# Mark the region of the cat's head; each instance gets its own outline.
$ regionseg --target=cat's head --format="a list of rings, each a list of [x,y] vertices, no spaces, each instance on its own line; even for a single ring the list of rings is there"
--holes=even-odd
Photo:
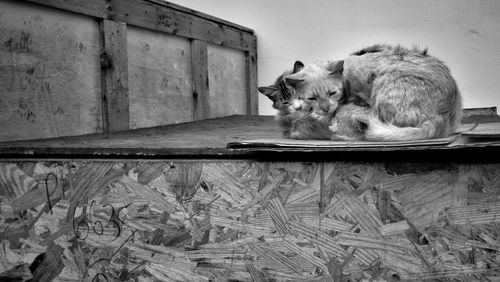
[[[286,71],[276,79],[275,83],[269,86],[264,86],[258,87],[258,91],[270,99],[273,103],[273,108],[278,110],[283,108],[289,106],[291,100],[292,94],[292,90],[286,82],[284,78],[285,77],[298,72],[304,67],[303,63],[299,61],[295,61],[292,71]]]
[[[344,92],[344,85],[342,73],[343,71],[343,61],[321,61],[303,67],[299,72],[284,77],[285,83],[291,86],[294,94],[291,100],[291,106],[293,110],[307,112],[313,117],[319,120],[328,120],[332,118],[340,104],[344,102],[345,93]]]

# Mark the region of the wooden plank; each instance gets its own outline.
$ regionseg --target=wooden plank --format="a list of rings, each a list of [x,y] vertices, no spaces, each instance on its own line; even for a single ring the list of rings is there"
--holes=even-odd
[[[103,106],[103,126],[104,132],[110,132],[129,129],[129,100],[128,77],[127,37],[127,31],[126,24],[106,20],[102,20],[100,24],[101,40],[101,79]]]
[[[99,18],[107,18],[109,5],[107,0],[87,0],[83,1],[67,0],[25,0],[23,1],[39,4],[46,6],[69,11],[84,15],[91,16]]]
[[[495,107],[485,107],[481,108],[467,108],[463,109],[462,116],[463,117],[478,116],[476,115],[485,116],[493,116],[497,115],[497,108]]]
[[[193,80],[193,119],[196,120],[207,119],[210,115],[209,92],[210,82],[209,84],[208,63],[208,56],[207,43],[199,40],[193,40],[191,43],[192,76]]]
[[[223,24],[229,26],[245,31],[252,33],[254,32],[252,29],[233,23],[220,18],[209,15],[180,5],[162,0],[145,0],[148,2],[171,8],[175,10],[181,11],[190,14],[198,16],[205,19]]]
[[[110,19],[125,22],[131,25],[159,31],[179,36],[205,41],[213,44],[254,52],[256,51],[256,38],[254,34],[217,22],[182,11],[173,9],[162,5],[155,5],[144,0],[110,0],[111,8],[110,15]]]
[[[257,56],[256,52],[245,52],[246,62],[246,72],[247,94],[247,114],[258,114],[258,93],[257,88],[258,88],[257,65]]]

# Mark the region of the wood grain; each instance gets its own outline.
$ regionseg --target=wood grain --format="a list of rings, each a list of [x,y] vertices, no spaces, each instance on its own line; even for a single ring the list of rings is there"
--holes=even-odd
[[[351,281],[386,280],[418,281],[428,279],[463,281],[495,280],[500,274],[498,263],[500,231],[498,189],[500,181],[500,165],[471,163],[464,165],[451,164],[438,166],[427,163],[399,163],[404,169],[395,174],[392,163],[343,162],[325,161],[322,173],[320,163],[299,162],[179,160],[134,160],[51,161],[37,160],[31,178],[44,180],[49,173],[56,174],[65,189],[50,211],[40,202],[35,206],[28,203],[23,209],[12,213],[12,204],[1,194],[0,233],[0,279],[38,281],[62,280],[67,281],[115,280],[212,281],[219,279],[245,281],[316,281],[347,280]],[[0,162],[0,166],[19,172],[21,162]],[[466,201],[449,200],[454,193],[465,195]],[[322,201],[332,204],[322,212],[318,206]],[[384,194],[384,204],[377,204],[380,194]],[[298,185],[287,197],[288,186]],[[446,187],[441,194],[438,187]]]
[[[209,88],[210,118],[221,117],[236,114],[247,114],[247,102],[246,76],[246,65],[244,52],[237,50],[209,44],[208,49],[208,61],[210,90]]]
[[[128,24],[140,27],[163,32],[178,36],[205,41],[214,44],[238,49],[248,51],[256,51],[256,37],[251,32],[245,31],[217,22],[182,11],[170,8],[163,5],[155,5],[144,0],[110,0],[111,6],[110,19],[118,21],[122,21]]]
[[[1,125],[0,140],[12,140],[42,138],[102,132],[100,74],[99,58],[100,52],[98,23],[91,18],[71,13],[62,13],[54,9],[19,1],[0,1],[1,14],[0,21],[0,100],[0,119]]]
[[[177,4],[161,0],[145,0],[148,2],[154,3],[163,6],[171,8],[175,10],[178,10],[186,13],[195,15],[208,20],[221,23],[238,29],[252,33],[254,32],[252,29],[233,23],[223,19],[194,10]]]
[[[277,124],[272,116],[233,116],[221,118],[119,132],[108,134],[97,134],[41,140],[6,142],[0,143],[0,153],[2,157],[64,157],[74,156],[85,157],[126,157],[139,156],[149,158],[186,157],[193,158],[232,158],[237,157],[255,159],[265,158],[270,159],[313,161],[330,160],[398,161],[420,161],[425,160],[438,163],[448,163],[452,161],[472,161],[491,162],[496,160],[496,152],[500,152],[500,142],[490,139],[485,144],[482,139],[476,141],[472,140],[468,143],[460,143],[451,145],[393,146],[381,146],[375,142],[372,146],[363,142],[361,146],[342,146],[314,148],[261,148],[232,150],[227,148],[227,143],[260,138],[280,139],[281,133]]]
[[[191,59],[192,63],[191,67],[193,82],[193,102],[194,106],[193,113],[193,120],[198,120],[207,119],[210,115],[210,109],[209,92],[210,86],[208,64],[208,51],[206,42],[198,40],[191,40]]]
[[[69,11],[84,15],[86,15],[101,18],[106,18],[108,13],[107,11],[109,6],[108,1],[104,0],[89,0],[85,1],[63,0],[25,0],[23,1],[39,4],[50,7],[52,7]]]
[[[100,24],[101,42],[101,81],[103,105],[103,130],[108,133],[110,132],[129,129],[129,99],[128,76],[127,36],[126,24],[106,20],[102,20]]]
[[[258,114],[258,93],[257,89],[258,85],[257,68],[257,56],[256,52],[245,52],[246,64],[246,77],[247,99],[247,114],[251,114],[253,115]]]
[[[210,43],[242,50],[256,52],[256,38],[252,30],[227,21],[174,4],[157,0],[91,0],[87,1],[69,0],[51,0],[47,1],[37,0],[24,0],[24,1],[73,12],[83,15],[123,22],[128,24],[159,31],[179,36],[205,41]]]
[[[189,40],[159,32],[128,26],[128,36],[127,40],[130,101],[130,128],[139,128],[191,121],[193,120],[193,110],[191,56]]]

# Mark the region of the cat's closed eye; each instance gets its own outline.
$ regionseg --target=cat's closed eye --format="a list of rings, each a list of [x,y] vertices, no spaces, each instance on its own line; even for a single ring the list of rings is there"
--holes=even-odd
[[[335,95],[336,93],[337,95],[337,91],[333,91],[329,93],[330,98],[331,97]]]
[[[315,101],[318,99],[315,97],[310,97],[308,98],[307,99],[307,100],[311,101]]]

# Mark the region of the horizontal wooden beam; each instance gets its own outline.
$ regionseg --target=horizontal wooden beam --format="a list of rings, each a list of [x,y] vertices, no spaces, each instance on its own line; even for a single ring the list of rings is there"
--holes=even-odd
[[[107,18],[108,14],[109,2],[106,0],[85,0],[81,1],[75,0],[22,0],[28,2],[39,4],[46,6],[60,9],[84,15],[100,18]]]
[[[153,3],[171,8],[175,10],[181,11],[184,12],[198,16],[214,22],[218,22],[228,26],[233,27],[237,29],[251,33],[255,33],[252,29],[233,23],[223,19],[206,14],[183,6],[161,0],[145,0],[152,3]]]
[[[135,26],[167,33],[192,39],[195,39],[222,46],[229,47],[246,51],[256,51],[256,38],[254,34],[225,25],[219,22],[215,22],[207,19],[168,7],[151,3],[144,0],[110,0],[112,16],[112,20],[122,21]]]
[[[245,51],[256,52],[257,47],[256,42],[256,37],[251,29],[245,28],[218,18],[217,18],[176,5],[158,0],[42,0],[21,0],[24,1],[60,9],[98,18],[122,22],[139,27],[197,40],[199,40],[218,45],[237,49]]]

